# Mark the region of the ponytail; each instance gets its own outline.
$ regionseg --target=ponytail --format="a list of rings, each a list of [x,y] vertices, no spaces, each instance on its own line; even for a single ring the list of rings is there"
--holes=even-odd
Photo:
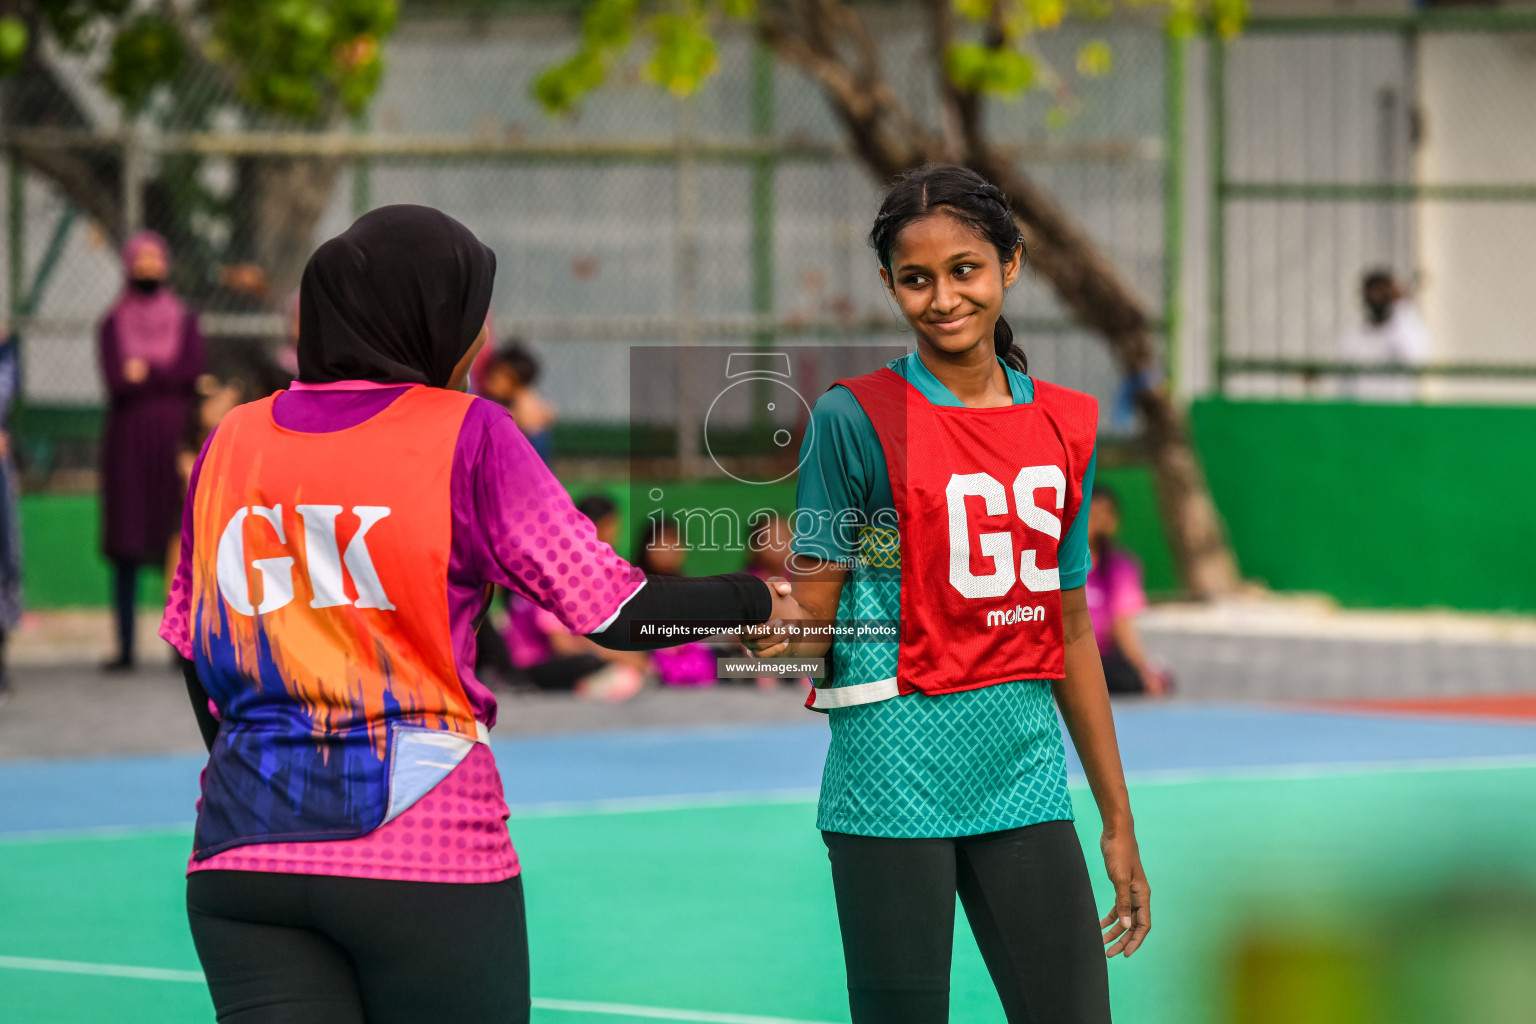
[[[1015,343],[1012,329],[1005,316],[999,315],[994,327],[993,336],[994,347],[997,357],[1010,367],[1022,373],[1028,374],[1027,357],[1023,349]]]

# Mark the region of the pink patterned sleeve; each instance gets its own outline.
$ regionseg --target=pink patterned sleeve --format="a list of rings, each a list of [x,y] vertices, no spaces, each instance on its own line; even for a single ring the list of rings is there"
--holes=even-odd
[[[505,410],[480,400],[470,414],[483,421],[483,432],[474,459],[473,530],[477,565],[483,580],[503,584],[556,616],[571,633],[582,635],[602,630],[644,583],[644,575],[597,538],[594,525],[580,512]]]
[[[193,656],[190,609],[193,531],[193,501],[204,460],[213,436],[211,432],[194,464],[188,483],[186,500],[184,504],[177,567],[170,586],[159,635],[189,661]]]

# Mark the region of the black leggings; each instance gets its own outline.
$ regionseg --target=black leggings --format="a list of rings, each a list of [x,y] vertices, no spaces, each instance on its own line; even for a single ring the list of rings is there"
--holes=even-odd
[[[1088,873],[1075,828],[1070,822],[1058,821],[974,837],[891,839],[823,832],[830,857],[844,950],[853,1024],[942,1024],[948,1020],[955,898],[958,893],[1010,1024],[1106,1024],[1110,1021],[1107,970]]]
[[[125,664],[132,664],[135,656],[135,631],[137,588],[139,564],[133,560],[115,559],[113,563],[113,607],[118,647],[117,660]]]
[[[241,871],[203,871],[188,877],[187,904],[192,933],[220,1024],[526,1024],[530,1019],[529,968],[521,877],[485,884],[422,883]]]

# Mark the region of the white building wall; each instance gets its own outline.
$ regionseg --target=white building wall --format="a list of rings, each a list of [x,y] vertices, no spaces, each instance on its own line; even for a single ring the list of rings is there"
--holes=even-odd
[[[1439,202],[1422,203],[1418,218],[1424,281],[1422,305],[1435,341],[1435,360],[1462,363],[1507,362],[1536,363],[1536,202]],[[1423,184],[1536,184],[1536,34],[1426,34],[1420,46],[1420,95],[1425,130],[1418,156],[1418,177]],[[1431,390],[1436,398],[1498,398],[1530,393],[1527,383],[1438,382]]]

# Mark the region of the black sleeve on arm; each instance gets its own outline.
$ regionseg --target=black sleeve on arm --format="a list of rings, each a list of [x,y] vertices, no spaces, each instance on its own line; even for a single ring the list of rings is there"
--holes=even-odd
[[[185,659],[182,664],[183,673],[188,693],[205,746],[211,751],[218,733],[220,725],[209,709],[209,697],[197,673],[195,662]]]
[[[613,622],[601,632],[588,635],[599,646],[614,650],[652,650],[675,646],[688,641],[674,638],[632,639],[630,625],[637,621],[725,621],[755,624],[766,622],[772,615],[772,594],[765,582],[749,573],[735,573],[708,577],[675,577],[648,575],[646,583],[624,606]]]

